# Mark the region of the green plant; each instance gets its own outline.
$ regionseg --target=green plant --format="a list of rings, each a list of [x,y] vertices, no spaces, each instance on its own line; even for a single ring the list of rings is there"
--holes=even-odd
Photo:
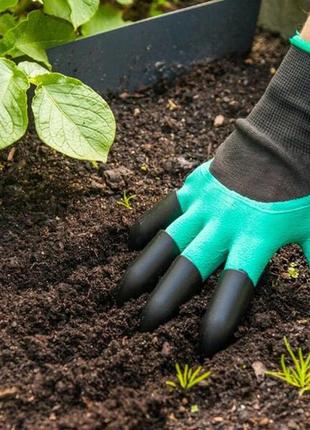
[[[0,0],[0,7],[0,149],[8,147],[24,135],[28,125],[28,111],[27,92],[31,84],[35,87],[35,94],[31,104],[37,132],[41,140],[54,149],[68,156],[79,159],[105,161],[115,136],[115,120],[112,112],[108,105],[97,93],[77,79],[51,72],[51,66],[48,60],[46,49],[75,39],[83,32],[83,25],[89,24],[99,7],[99,0]],[[16,64],[20,59],[33,61],[23,61]]]
[[[127,192],[125,191],[123,192],[123,196],[118,202],[117,200],[117,204],[121,205],[130,210],[132,210],[131,201],[132,200],[136,198],[136,195],[127,195]]]
[[[0,45],[0,55],[8,54],[14,58],[26,55],[37,61],[43,62],[48,65],[45,49],[87,35],[108,30],[126,24],[123,18],[123,12],[131,5],[132,0],[103,1],[97,0],[0,0],[0,35],[2,39]]]
[[[195,413],[199,412],[199,406],[196,404],[192,404],[190,409],[191,413]]]
[[[176,372],[176,376],[177,380],[176,382],[169,380],[166,381],[166,384],[170,387],[175,389],[179,388],[183,390],[188,390],[192,388],[208,378],[211,374],[210,370],[201,374],[202,369],[201,365],[195,369],[191,368],[186,364],[183,370],[181,370],[180,366],[177,362],[175,366]]]
[[[288,384],[300,389],[298,394],[303,395],[306,391],[310,391],[310,353],[304,357],[303,353],[301,348],[298,348],[298,352],[296,356],[293,351],[286,337],[284,339],[284,343],[290,358],[292,362],[292,366],[287,367],[286,361],[286,357],[283,353],[280,361],[281,371],[270,371],[266,372],[266,376],[267,375],[280,379]]]
[[[32,101],[32,109],[37,132],[41,140],[54,149],[68,156],[79,159],[106,161],[108,152],[113,142],[115,134],[115,120],[112,112],[108,105],[97,93],[77,79],[71,78],[58,73],[53,73],[36,63],[25,61],[16,65],[12,60],[1,58],[0,66],[0,150],[12,144],[22,137],[26,131],[28,124],[28,114],[27,91],[31,83],[35,88],[35,94]]]
[[[67,77],[58,73],[52,73],[47,54],[47,49],[79,38],[115,28],[126,24],[124,17],[127,11],[140,0],[0,0],[0,150],[14,143],[24,135],[28,127],[27,92],[31,84],[36,87],[32,107],[37,132],[42,141],[54,149],[73,158],[105,162],[115,136],[115,121],[112,113],[106,102],[90,88],[77,79]],[[160,0],[154,0],[154,4],[162,5],[170,2]]]

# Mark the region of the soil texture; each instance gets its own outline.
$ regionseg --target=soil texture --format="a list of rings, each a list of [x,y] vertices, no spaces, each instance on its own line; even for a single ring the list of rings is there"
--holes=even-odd
[[[178,316],[152,333],[143,334],[138,331],[139,315],[146,301],[146,295],[119,308],[115,302],[115,289],[127,266],[137,254],[128,251],[126,244],[128,228],[138,216],[173,189],[180,186],[186,175],[196,166],[212,157],[217,147],[233,129],[235,120],[248,114],[265,89],[287,48],[277,39],[259,34],[248,58],[230,58],[199,65],[172,83],[160,83],[154,89],[134,94],[123,93],[109,100],[118,122],[117,138],[107,164],[98,166],[65,158],[40,143],[32,130],[13,148],[1,152],[0,209],[0,364],[0,429],[54,430],[59,429],[95,430],[200,429],[293,429],[310,429],[310,395],[299,396],[296,390],[276,380],[262,376],[265,368],[276,370],[283,350],[283,337],[287,336],[294,349],[300,345],[307,351],[310,343],[309,314],[309,271],[303,254],[297,246],[286,247],[273,258],[258,288],[252,305],[237,332],[235,342],[211,359],[204,359],[198,355],[198,336],[200,320],[208,305],[219,275],[215,274],[207,281],[201,293],[181,308]],[[208,382],[187,393],[168,390],[165,381],[174,377],[175,362],[193,366],[200,365],[213,372]],[[118,204],[124,191],[135,196],[131,210]],[[296,271],[289,270],[293,262]]]

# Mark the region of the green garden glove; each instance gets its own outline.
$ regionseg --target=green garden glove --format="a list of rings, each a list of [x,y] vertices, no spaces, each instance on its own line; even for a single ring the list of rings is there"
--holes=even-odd
[[[248,305],[257,283],[266,265],[280,247],[292,243],[300,244],[309,260],[310,257],[310,56],[298,48],[292,47],[262,98],[247,119],[237,121],[236,129],[220,147],[214,159],[200,166],[188,177],[180,190],[174,192],[148,212],[132,227],[129,239],[131,248],[144,250],[124,275],[118,293],[119,302],[123,302],[153,289],[157,281],[161,277],[142,314],[140,329],[150,331],[171,318],[183,303],[196,293],[211,273],[224,263],[225,267],[214,296],[203,318],[201,330],[201,343],[203,352],[209,357],[227,345]]]

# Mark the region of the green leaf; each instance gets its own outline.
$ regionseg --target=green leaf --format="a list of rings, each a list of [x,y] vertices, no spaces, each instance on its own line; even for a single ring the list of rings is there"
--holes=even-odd
[[[198,374],[199,374],[202,369],[201,365],[200,367],[199,365],[194,372],[192,374],[190,378],[189,383],[193,382]]]
[[[16,22],[12,14],[6,13],[7,14],[0,15],[0,35],[3,36],[9,29],[14,27],[16,24]]]
[[[37,76],[45,74],[50,72],[45,68],[43,67],[39,64],[34,62],[24,61],[19,63],[17,67],[24,72],[30,81],[34,78],[38,77]]]
[[[69,3],[71,8],[71,19],[74,26],[76,28],[90,20],[97,10],[99,5],[99,0],[68,0]]]
[[[188,388],[192,388],[191,387],[196,385],[198,384],[209,377],[211,375],[211,371],[208,371],[197,377],[193,380],[191,382],[188,386]]]
[[[36,90],[32,105],[37,133],[43,142],[66,155],[79,159],[94,160],[106,162],[108,153],[115,136],[115,120],[113,114],[108,105],[98,94],[79,80],[56,73],[37,76],[34,80],[38,86]]]
[[[0,0],[0,12],[2,12],[9,8],[14,7],[18,2],[18,0]]]
[[[187,386],[188,380],[188,373],[189,367],[187,363],[184,368],[183,378],[184,378],[185,387]]]
[[[88,36],[120,27],[130,23],[130,21],[124,21],[122,17],[122,11],[109,4],[103,4],[105,5],[100,5],[97,11],[90,21],[89,21],[81,27],[82,34],[85,36]]]
[[[68,23],[60,19],[43,14],[41,11],[37,10],[29,13],[27,18],[11,29],[6,33],[1,41],[0,50],[0,55],[10,55],[14,57],[25,55],[45,64],[50,67],[45,49],[59,45],[74,39],[76,37],[73,30],[72,26]]]
[[[170,380],[168,380],[166,381],[166,385],[167,385],[173,388],[177,388],[177,386],[175,382]]]
[[[44,0],[44,11],[45,13],[59,17],[71,22],[76,30],[80,25],[81,25],[87,22],[95,13],[98,8],[99,4],[99,0]]]
[[[134,0],[116,0],[118,4],[122,5],[123,6],[129,6],[133,4]]]
[[[177,377],[179,381],[182,388],[185,388],[186,384],[186,382],[183,377],[183,374],[180,367],[179,363],[176,363],[175,366],[177,374]]]
[[[27,89],[30,87],[26,77],[23,72],[18,69],[14,62],[6,59],[0,59],[0,150],[12,144],[22,137],[26,131],[28,123],[27,108]]]
[[[168,0],[153,0],[151,4],[149,12],[149,16],[152,17],[160,15],[164,13],[164,7],[168,7],[169,6],[169,2],[166,1]]]
[[[70,22],[71,22],[71,10],[70,8],[67,0],[44,0],[43,7],[43,9],[46,14],[61,18]]]

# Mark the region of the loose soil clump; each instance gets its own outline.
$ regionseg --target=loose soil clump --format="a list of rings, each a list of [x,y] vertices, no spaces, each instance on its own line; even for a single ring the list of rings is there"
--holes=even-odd
[[[298,397],[298,392],[276,380],[263,377],[261,369],[274,369],[283,350],[283,336],[287,336],[295,349],[299,344],[309,351],[309,271],[303,254],[297,246],[286,247],[275,256],[261,282],[252,305],[237,332],[235,342],[211,360],[198,357],[198,344],[200,320],[208,305],[219,275],[215,274],[207,281],[200,294],[183,306],[178,316],[152,333],[143,334],[138,331],[139,315],[146,301],[146,295],[119,308],[115,301],[115,289],[123,273],[136,254],[127,250],[126,241],[129,224],[171,190],[179,186],[193,168],[213,156],[217,147],[233,129],[235,120],[248,114],[265,89],[287,48],[274,38],[259,35],[249,58],[231,58],[200,65],[170,84],[161,83],[151,90],[133,94],[124,93],[110,100],[118,122],[117,138],[107,165],[97,167],[65,158],[41,144],[31,132],[17,145],[15,155],[9,150],[1,152],[0,211],[0,309],[0,429],[74,429],[83,430],[110,429],[278,429],[309,429],[310,417],[309,396]],[[173,377],[175,362],[197,366],[199,362],[213,373],[208,383],[188,393],[170,392],[164,382]],[[135,196],[132,211],[118,204],[124,190]],[[296,279],[287,272],[291,262],[296,264]],[[198,405],[198,412],[191,413],[191,405]]]

